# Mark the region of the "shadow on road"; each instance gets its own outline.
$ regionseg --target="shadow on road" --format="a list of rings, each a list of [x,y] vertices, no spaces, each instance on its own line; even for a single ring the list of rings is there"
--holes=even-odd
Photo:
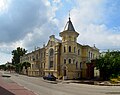
[[[12,93],[6,89],[0,86],[0,95],[16,95]]]

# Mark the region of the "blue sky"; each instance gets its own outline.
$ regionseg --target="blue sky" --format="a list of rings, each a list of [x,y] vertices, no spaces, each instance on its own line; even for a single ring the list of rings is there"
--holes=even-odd
[[[35,46],[38,47],[42,47],[45,42],[46,44],[48,40],[50,35],[54,34],[56,37],[60,38],[59,35],[60,32],[63,31],[65,25],[68,20],[69,9],[70,11],[71,19],[73,23],[75,30],[80,34],[78,38],[78,42],[81,44],[87,44],[91,46],[96,45],[100,50],[109,49],[116,49],[114,50],[120,49],[120,20],[119,22],[120,16],[120,0],[0,0],[0,58],[0,64],[5,63],[8,61],[11,61],[11,51],[19,46],[25,48],[29,51],[33,50]]]

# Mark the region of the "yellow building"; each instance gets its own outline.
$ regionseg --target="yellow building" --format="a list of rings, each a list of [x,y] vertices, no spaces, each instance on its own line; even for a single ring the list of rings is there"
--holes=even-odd
[[[42,76],[50,74],[52,74],[58,78],[71,79],[82,78],[86,78],[86,71],[87,67],[86,63],[92,62],[91,61],[91,60],[99,57],[99,50],[94,46],[95,47],[91,47],[88,45],[82,45],[78,43],[77,42],[77,38],[79,35],[79,33],[75,31],[75,30],[72,23],[70,17],[69,20],[66,25],[63,31],[59,34],[62,39],[62,40],[55,38],[55,35],[51,35],[48,42],[47,41],[47,45],[40,49],[36,50],[21,57],[21,63],[27,61],[31,63],[31,67],[28,70],[28,75],[35,76]],[[31,57],[33,59],[30,61]]]
[[[23,67],[22,73],[25,74],[26,74],[26,71],[28,71],[27,75],[32,76],[44,76],[44,71],[43,73],[45,66],[45,47],[41,48],[38,48],[33,51],[30,53],[25,54],[25,55],[20,57],[20,62],[21,64],[25,62],[29,62],[31,65],[27,70]]]

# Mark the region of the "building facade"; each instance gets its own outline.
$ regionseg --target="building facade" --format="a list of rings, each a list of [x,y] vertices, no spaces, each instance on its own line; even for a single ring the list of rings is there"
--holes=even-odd
[[[31,65],[32,66],[28,68],[28,75],[31,76],[42,76],[52,74],[58,78],[71,79],[82,78],[86,78],[87,76],[87,65],[85,64],[92,62],[90,61],[99,57],[99,50],[94,46],[95,47],[91,47],[88,45],[82,45],[78,43],[77,42],[77,38],[79,35],[79,33],[75,31],[75,30],[70,18],[69,19],[63,31],[59,33],[60,37],[63,39],[61,40],[58,39],[54,36],[56,35],[51,35],[48,42],[47,41],[47,45],[42,48],[40,48],[30,53],[26,54],[20,58],[20,62],[22,63],[25,62],[29,62]],[[23,72],[25,71],[24,69]]]
[[[37,48],[33,51],[24,55],[20,57],[20,64],[23,64],[24,62],[28,62],[32,65],[28,68],[26,70],[24,66],[22,72],[24,74],[26,74],[30,76],[44,76],[45,75],[43,71],[44,71],[45,65],[45,47],[41,48]]]

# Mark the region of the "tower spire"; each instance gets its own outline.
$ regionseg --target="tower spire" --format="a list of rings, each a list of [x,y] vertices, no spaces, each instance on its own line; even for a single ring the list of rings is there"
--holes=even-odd
[[[69,19],[66,25],[65,26],[64,31],[75,31],[74,27],[71,21],[70,14],[70,10],[69,12]]]
[[[70,9],[69,11],[69,22],[70,20]]]

